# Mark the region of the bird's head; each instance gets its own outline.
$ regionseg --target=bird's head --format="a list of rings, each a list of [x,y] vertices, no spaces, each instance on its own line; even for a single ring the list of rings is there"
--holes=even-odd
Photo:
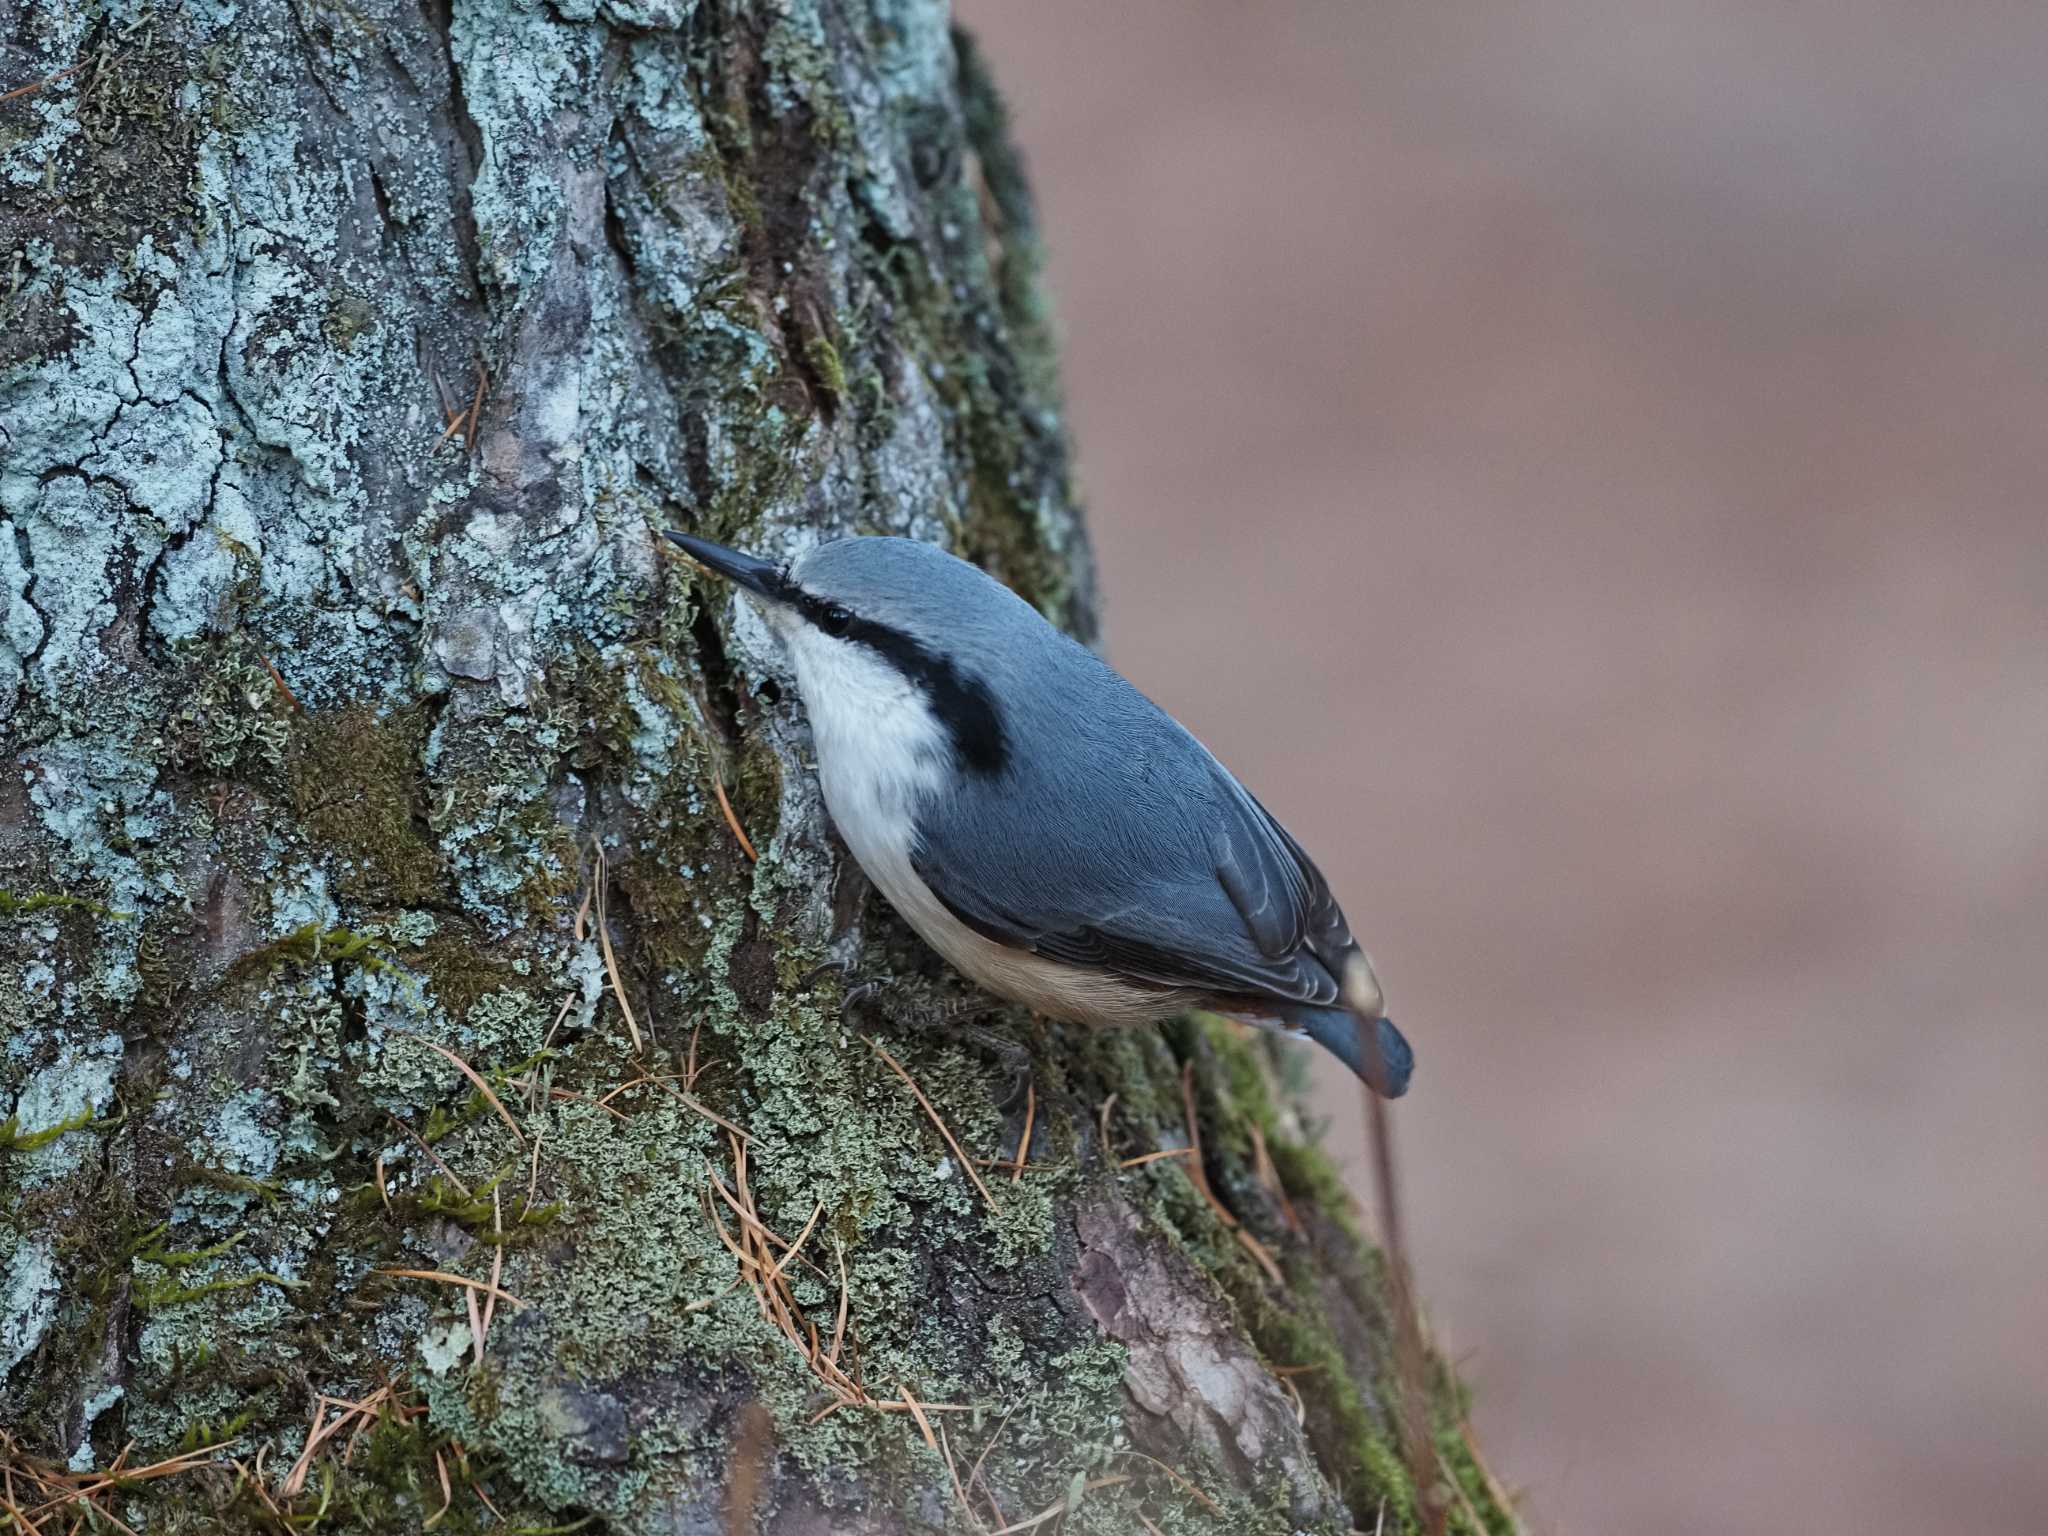
[[[1001,773],[1011,750],[994,683],[1015,666],[1019,643],[1045,624],[1033,609],[983,572],[932,545],[895,537],[853,537],[818,545],[781,565],[694,536],[671,532],[667,536],[699,563],[732,581],[781,637],[795,665],[798,683],[816,724],[825,710],[855,718],[864,714],[875,725],[922,710],[945,732],[963,769],[993,776]]]

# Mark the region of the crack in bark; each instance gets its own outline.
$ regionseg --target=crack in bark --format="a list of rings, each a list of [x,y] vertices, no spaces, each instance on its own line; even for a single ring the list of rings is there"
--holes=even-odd
[[[453,45],[453,0],[420,0],[420,9],[428,29],[439,40],[447,74],[447,100],[433,109],[432,124],[447,156],[450,179],[458,194],[451,202],[452,224],[456,242],[470,277],[472,299],[482,298],[481,251],[473,199],[474,183],[484,164],[485,150],[481,129],[469,110]]]
[[[24,680],[29,669],[40,657],[51,637],[54,627],[51,617],[34,599],[33,594],[38,581],[31,545],[26,527],[18,520],[8,519],[15,543],[17,559],[26,577],[19,598],[38,619],[40,635],[35,645],[18,660]]]

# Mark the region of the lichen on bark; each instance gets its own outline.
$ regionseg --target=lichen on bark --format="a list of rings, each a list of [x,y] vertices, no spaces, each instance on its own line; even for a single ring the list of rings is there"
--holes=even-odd
[[[349,0],[115,0],[69,8],[0,0],[0,85],[45,82],[0,109],[0,716],[10,765],[0,805],[0,1416],[6,1457],[31,1481],[189,1453],[174,1475],[92,1494],[136,1530],[485,1528],[725,1529],[734,1465],[759,1462],[754,1515],[774,1532],[965,1530],[1064,1504],[1068,1532],[1330,1530],[1413,1516],[1385,1405],[1386,1333],[1375,1266],[1257,1046],[1218,1020],[1105,1038],[1009,1019],[1033,1059],[1028,1113],[996,1065],[950,1037],[885,1038],[969,1157],[1010,1157],[1031,1122],[1026,1169],[963,1168],[921,1104],[840,1013],[836,972],[930,965],[849,870],[819,805],[802,718],[765,636],[655,537],[679,525],[778,555],[836,533],[890,531],[947,543],[1092,639],[1094,582],[1069,474],[1029,196],[984,68],[936,0]],[[934,1405],[924,1416],[836,1400],[741,1277],[717,1203],[743,1165],[757,1220],[806,1248],[785,1265],[789,1306],[859,1372],[861,1398]],[[1208,1177],[1250,1244],[1198,1192],[1181,1160],[1119,1161],[1186,1143],[1181,1064],[1199,1085]],[[410,1268],[496,1284],[487,1331],[459,1285],[392,1274]],[[383,1404],[302,1458],[311,1429],[371,1398]],[[1476,1469],[1453,1457],[1476,1516],[1505,1527]],[[1458,1444],[1455,1383],[1438,1382],[1446,1449]]]

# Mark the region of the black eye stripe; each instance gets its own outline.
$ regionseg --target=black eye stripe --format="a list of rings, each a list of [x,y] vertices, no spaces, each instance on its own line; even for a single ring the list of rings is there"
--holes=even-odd
[[[856,622],[855,616],[844,606],[792,587],[796,607],[806,621],[829,634],[843,637]]]
[[[862,618],[841,605],[791,586],[792,599],[800,614],[821,632],[856,642],[880,655],[922,690],[947,731],[960,762],[968,771],[985,776],[999,776],[1007,765],[1010,750],[1004,723],[991,693],[981,679],[962,672],[949,658],[936,654],[911,635],[886,623]]]

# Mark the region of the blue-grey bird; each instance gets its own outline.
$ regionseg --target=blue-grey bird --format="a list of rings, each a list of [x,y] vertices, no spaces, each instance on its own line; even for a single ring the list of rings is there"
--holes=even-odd
[[[1102,1026],[1150,1023],[1198,1006],[1315,1039],[1385,1097],[1406,1091],[1413,1052],[1383,1011],[1380,986],[1320,872],[1290,835],[1192,735],[1109,666],[984,572],[929,544],[893,537],[853,537],[817,545],[783,566],[673,531],[669,538],[744,591],[786,645],[811,725],[824,800],[841,836],[870,880],[940,956],[987,990],[1053,1018]]]

